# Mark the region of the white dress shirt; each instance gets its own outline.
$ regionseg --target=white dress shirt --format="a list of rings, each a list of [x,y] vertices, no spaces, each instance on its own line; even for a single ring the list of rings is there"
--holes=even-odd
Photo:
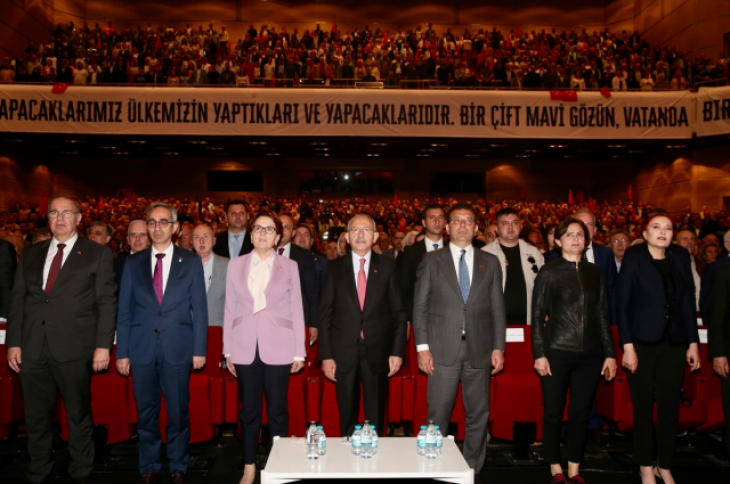
[[[228,230],[228,234],[229,254],[231,260],[239,256],[240,252],[240,248],[242,248],[247,232],[245,229],[241,234],[234,234]],[[238,240],[238,244],[239,252],[235,252],[235,243],[236,241],[234,237],[235,235],[239,235]]]
[[[206,294],[210,287],[212,279],[213,264],[213,260],[215,256],[215,254],[211,252],[209,259],[205,262],[203,262],[204,273],[204,277],[206,286]]]
[[[358,276],[360,269],[360,259],[365,258],[364,270],[366,278],[367,279],[369,271],[369,267],[371,259],[372,251],[370,251],[364,256],[360,256],[353,251],[351,254],[353,261],[353,267],[356,286],[357,288]]]
[[[43,290],[45,290],[46,285],[52,262],[58,251],[57,245],[60,243],[55,237],[53,237],[50,244],[43,270]],[[78,239],[78,232],[73,237],[65,242],[66,246],[63,250],[63,257],[61,267],[63,267],[76,242]]]
[[[443,238],[439,239],[438,244],[438,249],[434,248],[433,245],[437,243],[432,241],[427,237],[426,236],[423,240],[424,244],[425,242],[426,250],[427,252],[431,252],[436,250],[441,249],[444,247],[444,243]]]
[[[153,244],[152,248],[151,263],[152,276],[154,281],[154,273],[157,261],[156,254],[164,253],[166,255],[162,259],[162,286],[163,296],[165,291],[168,280],[174,252],[174,244],[170,243],[168,247],[163,251],[157,251]]]
[[[592,241],[588,246],[585,251],[585,256],[587,261],[591,263],[595,264],[595,256],[592,245]]]
[[[474,248],[471,244],[465,248],[465,260],[469,274],[470,286],[473,280],[474,254]],[[457,278],[457,282],[459,279],[459,265],[461,257],[461,248],[452,243],[449,246],[454,264]],[[416,345],[417,352],[425,351],[429,350],[429,344],[422,344],[420,345]]]
[[[284,246],[279,248],[279,249],[283,248],[284,250],[282,254],[281,253],[282,256],[290,259],[291,257],[291,242]],[[277,252],[278,254],[278,250],[277,248]]]

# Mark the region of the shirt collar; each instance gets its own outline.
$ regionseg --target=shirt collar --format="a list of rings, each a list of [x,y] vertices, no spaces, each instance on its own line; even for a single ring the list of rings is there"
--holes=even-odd
[[[425,245],[426,245],[427,249],[432,249],[434,244],[438,244],[439,248],[443,248],[444,246],[444,242],[443,237],[440,238],[438,242],[434,242],[426,236],[423,240]]]
[[[212,251],[208,260],[209,261],[204,262],[204,267],[208,267],[212,265],[213,264],[213,260],[215,256],[215,255]]]
[[[252,256],[252,262],[255,264],[261,262],[263,262],[273,267],[273,263],[276,253],[276,252],[272,247],[271,251],[272,253],[270,257],[266,259],[261,259],[257,252],[255,250],[251,252]]]
[[[78,232],[76,232],[72,238],[68,239],[65,243],[66,247],[69,248],[69,249],[73,247],[78,239]],[[57,240],[54,235],[51,243],[51,247],[56,248],[59,243],[63,243]]]
[[[449,246],[449,247],[453,256],[453,257],[458,258],[457,259],[461,257],[461,250],[466,250],[465,256],[470,256],[474,253],[474,249],[473,245],[469,245],[464,249],[459,248],[459,247],[452,243]]]
[[[246,234],[246,230],[245,230],[239,234],[234,234],[232,232],[228,231],[228,237],[229,241],[234,241],[235,239],[234,237],[237,235],[239,236],[239,241],[242,241]]]
[[[153,257],[157,254],[163,253],[168,256],[172,256],[172,255],[174,251],[174,243],[173,245],[171,241],[169,245],[164,251],[158,251],[154,246],[154,245],[150,248],[152,248],[152,253]]]
[[[366,265],[370,263],[371,258],[372,254],[372,250],[371,250],[364,256],[360,256],[353,251],[351,253],[353,264],[357,267],[359,267],[360,263],[360,259],[365,258],[366,260]]]

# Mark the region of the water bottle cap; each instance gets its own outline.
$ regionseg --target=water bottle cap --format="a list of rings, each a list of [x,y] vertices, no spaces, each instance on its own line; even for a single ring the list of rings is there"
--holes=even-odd
[[[323,426],[317,426],[317,428],[318,430],[322,430],[323,428]]]
[[[435,425],[435,429],[439,429],[440,428],[439,425]]]
[[[356,430],[360,430],[362,427],[360,425],[356,425],[355,428]]]
[[[422,425],[420,428],[422,429],[420,430],[426,430],[427,428],[427,426],[426,425]]]

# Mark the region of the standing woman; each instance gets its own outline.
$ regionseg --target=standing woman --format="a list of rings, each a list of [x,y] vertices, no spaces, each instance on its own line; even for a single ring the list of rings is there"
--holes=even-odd
[[[583,459],[588,422],[599,378],[608,370],[608,379],[614,379],[616,372],[616,354],[609,321],[607,292],[600,267],[582,259],[588,236],[588,230],[584,223],[569,217],[555,229],[555,244],[563,257],[544,265],[536,277],[532,303],[532,340],[536,371],[540,376],[544,404],[543,433],[544,459],[551,465],[552,483],[584,484],[584,480],[579,474],[579,466]],[[568,414],[568,478],[563,472],[560,459],[560,433],[568,390],[570,394]]]
[[[261,211],[251,221],[253,252],[232,260],[229,264],[226,287],[226,299],[224,321],[224,352],[229,373],[237,377],[242,406],[239,417],[242,425],[242,443],[245,468],[241,484],[252,484],[255,477],[255,461],[262,415],[262,393],[266,392],[268,420],[272,436],[288,436],[288,420],[287,393],[290,373],[296,373],[303,368],[305,357],[305,329],[298,266],[295,261],[277,254],[274,248],[281,239],[283,228],[280,219],[271,211]]]
[[[626,249],[617,284],[617,322],[624,351],[622,364],[628,371],[633,407],[634,431],[634,460],[640,465],[642,484],[655,484],[658,476],[666,484],[675,484],[670,469],[676,439],[685,359],[693,371],[700,367],[698,350],[699,336],[696,323],[694,282],[687,250],[677,245],[673,245],[673,223],[665,212],[650,214],[643,236],[646,242]],[[657,467],[653,468],[652,455],[653,445],[652,428],[655,394],[657,411]]]

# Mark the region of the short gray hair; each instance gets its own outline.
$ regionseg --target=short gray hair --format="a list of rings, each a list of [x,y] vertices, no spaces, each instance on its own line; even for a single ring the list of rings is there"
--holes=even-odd
[[[171,222],[176,224],[177,220],[177,210],[172,206],[166,203],[159,201],[152,203],[148,208],[146,212],[146,218],[149,219],[149,215],[154,209],[159,208],[163,208],[168,209],[171,213]]]
[[[353,220],[357,217],[367,217],[372,222],[373,226],[373,229],[374,233],[377,229],[377,226],[375,221],[373,217],[370,215],[366,213],[355,214],[348,222],[347,229],[348,233],[350,230],[350,226]]]
[[[581,208],[577,210],[576,211],[574,214],[585,213],[590,214],[593,218],[594,225],[596,223],[596,219],[595,215],[590,209],[586,208]]]
[[[727,230],[723,236],[723,242],[726,243],[730,243],[730,230]]]
[[[133,224],[138,223],[140,223],[144,225],[146,230],[147,224],[144,220],[138,219],[134,219],[136,220],[131,221],[128,228],[128,231],[131,230]]]
[[[103,222],[96,220],[97,221],[93,221],[90,225],[89,228],[96,226],[102,227],[105,231],[106,236],[112,236],[112,231],[111,227],[107,224]]]

